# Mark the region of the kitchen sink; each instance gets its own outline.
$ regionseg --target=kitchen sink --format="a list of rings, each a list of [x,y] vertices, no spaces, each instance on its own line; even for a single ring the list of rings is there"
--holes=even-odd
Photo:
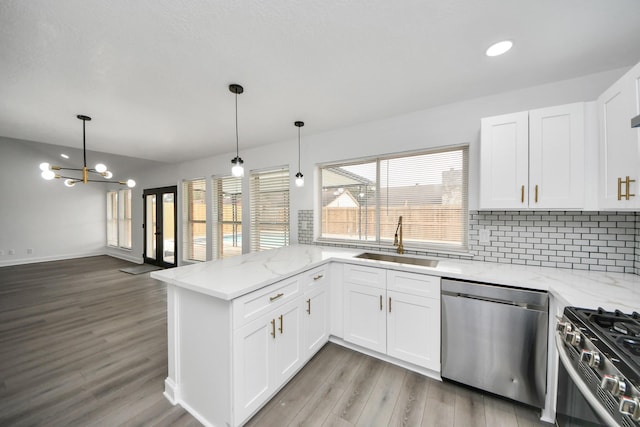
[[[438,261],[436,260],[420,258],[416,258],[400,255],[385,254],[375,253],[370,253],[366,252],[355,256],[355,258],[368,259],[382,261],[392,262],[397,263],[417,265],[434,268],[438,266]]]

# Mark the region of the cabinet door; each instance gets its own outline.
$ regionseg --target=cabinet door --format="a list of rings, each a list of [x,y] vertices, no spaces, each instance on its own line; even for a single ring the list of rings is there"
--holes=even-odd
[[[584,207],[584,180],[585,148],[584,103],[579,103],[565,105],[529,111],[529,207],[544,209],[578,209]]]
[[[300,299],[287,304],[275,311],[273,315],[276,323],[276,335],[275,339],[273,363],[274,369],[274,379],[276,388],[282,384],[300,368],[304,362],[303,356],[302,323],[302,311]]]
[[[436,371],[440,371],[440,300],[395,292],[388,291],[387,312],[387,355]]]
[[[386,353],[386,290],[367,286],[350,283],[345,283],[344,288],[344,340],[378,352]]]
[[[274,316],[264,316],[234,331],[233,367],[234,401],[236,420],[244,420],[254,411],[258,409],[271,394],[274,389],[274,383],[272,366],[273,348],[275,339],[273,335],[275,323],[270,323]]]
[[[639,149],[638,130],[630,127],[630,120],[638,110],[636,89],[634,84],[640,75],[640,63],[603,93],[598,99],[598,110],[600,122],[600,149],[599,153],[600,163],[600,208],[615,209],[634,208],[638,206],[639,189],[638,174]],[[629,193],[636,195],[626,200],[627,187],[625,183],[627,176],[636,181],[629,184]],[[619,179],[624,182],[619,186]]]
[[[314,354],[328,341],[328,293],[325,286],[313,290],[305,294],[304,321],[305,358],[308,359]]]
[[[528,207],[528,112],[522,112],[481,119],[480,176],[480,209],[518,209]]]

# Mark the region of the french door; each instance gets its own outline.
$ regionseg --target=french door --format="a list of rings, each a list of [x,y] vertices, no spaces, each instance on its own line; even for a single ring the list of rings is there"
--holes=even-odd
[[[147,189],[143,190],[144,208],[144,220],[143,224],[144,234],[144,262],[155,265],[169,268],[177,266],[177,227],[176,223],[177,211],[177,186],[170,186],[161,188]]]

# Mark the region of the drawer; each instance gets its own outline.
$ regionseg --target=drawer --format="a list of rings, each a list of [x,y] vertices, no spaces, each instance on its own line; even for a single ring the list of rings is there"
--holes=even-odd
[[[328,265],[324,265],[305,272],[301,273],[302,287],[306,290],[318,288],[328,283],[328,278],[329,270]]]
[[[343,282],[357,284],[384,289],[386,288],[386,270],[378,268],[357,265],[345,264],[344,267],[344,273]]]
[[[440,291],[440,284],[441,278],[437,276],[432,276],[414,273],[404,272],[401,271],[387,270],[387,289],[398,292],[431,298],[439,299],[441,294]]]
[[[299,276],[294,276],[250,293],[238,298],[233,301],[233,313],[234,329],[242,326],[264,314],[290,301],[301,294]]]

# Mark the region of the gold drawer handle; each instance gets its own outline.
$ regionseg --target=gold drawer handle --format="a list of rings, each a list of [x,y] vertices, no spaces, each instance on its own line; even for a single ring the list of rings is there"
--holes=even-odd
[[[282,335],[283,331],[283,315],[280,315],[279,317],[280,325],[279,330]]]
[[[525,193],[525,187],[523,184],[521,187],[521,203],[524,203]]]
[[[618,179],[618,201],[620,201],[621,200],[623,196],[621,191],[622,187],[622,179],[620,176]]]
[[[536,185],[535,188],[535,203],[538,203],[538,185]]]
[[[272,330],[271,334],[274,339],[276,338],[275,323],[275,319],[272,319],[271,322]]]
[[[630,192],[630,183],[636,182],[635,181],[635,180],[629,178],[629,176],[627,176],[626,179],[626,200],[629,200],[630,197],[634,197],[636,195],[631,193]]]
[[[285,295],[282,293],[278,293],[276,296],[270,297],[270,302],[272,302],[280,298]]]
[[[322,278],[323,278],[323,274],[320,274],[314,277],[313,278],[314,281],[316,281]]]

